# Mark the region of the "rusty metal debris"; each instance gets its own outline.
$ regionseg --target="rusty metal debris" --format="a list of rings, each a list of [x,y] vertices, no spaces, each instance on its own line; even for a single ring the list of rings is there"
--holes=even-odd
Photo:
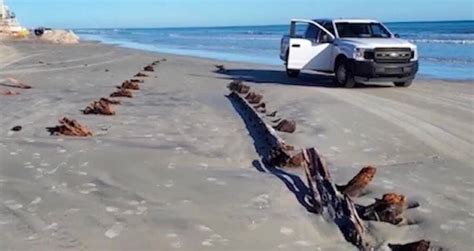
[[[60,125],[59,126],[51,127],[47,128],[51,135],[60,135],[71,136],[84,137],[93,136],[92,132],[85,126],[82,125],[75,120],[64,117],[64,118],[60,119],[59,121]]]
[[[406,244],[388,244],[389,248],[391,248],[392,251],[429,251],[431,243],[429,241],[423,240],[421,240],[419,241]]]
[[[111,104],[116,102],[106,99],[101,99],[98,101],[94,101],[90,104],[83,110],[81,111],[85,114],[89,114],[106,115],[115,115],[115,112]]]
[[[121,84],[123,85],[116,87],[119,89],[127,89],[136,90],[140,90],[140,86],[139,86],[138,82],[132,82],[128,80],[125,81]]]
[[[153,65],[148,65],[144,67],[144,71],[153,72],[156,70],[154,69]]]
[[[250,94],[249,92],[245,98],[250,104],[257,104],[261,102],[263,98],[263,96],[259,94],[257,94],[254,92],[250,92]]]
[[[150,76],[141,72],[140,72],[135,75],[133,76],[136,77],[148,77]]]
[[[111,94],[110,93],[110,97],[124,97],[133,98],[133,95],[131,91],[127,89],[120,88],[119,90]]]
[[[294,133],[296,130],[296,122],[292,120],[287,120],[285,119],[281,121],[273,128],[275,129],[282,132],[290,133]]]
[[[12,78],[7,78],[5,82],[0,83],[0,85],[8,87],[24,89],[31,89],[32,87],[16,79]]]
[[[364,167],[358,174],[345,185],[341,186],[337,186],[338,190],[344,194],[352,198],[357,197],[358,197],[363,189],[372,181],[374,177],[376,172],[376,168],[369,166],[368,167]]]

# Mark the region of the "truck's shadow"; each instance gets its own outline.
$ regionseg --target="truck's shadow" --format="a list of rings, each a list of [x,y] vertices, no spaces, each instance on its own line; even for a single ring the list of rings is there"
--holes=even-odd
[[[219,74],[224,75],[229,79],[239,79],[247,82],[258,83],[269,83],[286,85],[309,86],[321,87],[330,88],[341,88],[334,84],[332,76],[328,75],[324,75],[316,73],[310,73],[302,72],[298,78],[289,78],[284,71],[277,70],[271,69],[227,69],[225,70],[216,70],[215,72]],[[384,88],[391,87],[388,85],[365,84],[360,83],[355,88]]]

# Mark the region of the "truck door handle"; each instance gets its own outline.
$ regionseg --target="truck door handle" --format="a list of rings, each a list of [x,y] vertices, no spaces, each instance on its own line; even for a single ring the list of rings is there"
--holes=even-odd
[[[293,44],[292,47],[297,48],[301,47],[300,46],[300,44]]]

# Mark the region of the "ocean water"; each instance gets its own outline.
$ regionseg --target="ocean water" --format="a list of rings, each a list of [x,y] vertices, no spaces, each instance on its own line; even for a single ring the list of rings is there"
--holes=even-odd
[[[273,25],[268,26],[217,27],[211,28],[168,28],[126,29],[78,29],[74,30],[82,39],[98,41],[111,44],[116,44],[126,47],[153,51],[234,61],[279,65],[283,64],[279,58],[280,40],[283,35],[288,33],[289,25]],[[474,21],[447,21],[443,22],[419,22],[385,23],[394,33],[398,33],[402,38],[407,39],[417,44],[420,56],[420,69],[419,76],[426,78],[435,78],[461,80],[474,80]]]

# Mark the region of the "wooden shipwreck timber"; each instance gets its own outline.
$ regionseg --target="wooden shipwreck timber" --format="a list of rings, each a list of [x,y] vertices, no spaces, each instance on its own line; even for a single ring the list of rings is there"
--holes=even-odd
[[[268,103],[263,103],[263,96],[251,91],[249,86],[237,80],[230,83],[228,87],[231,92],[228,97],[246,124],[251,136],[254,138],[256,150],[262,158],[260,162],[266,169],[297,167],[304,169],[307,182],[308,191],[302,204],[307,205],[308,210],[324,216],[336,224],[347,241],[353,244],[360,250],[366,251],[381,248],[375,241],[367,229],[365,221],[378,221],[396,225],[401,225],[407,223],[404,214],[407,209],[418,206],[417,202],[409,204],[405,196],[393,193],[386,194],[380,199],[375,199],[374,203],[368,206],[358,205],[354,201],[369,184],[375,176],[377,168],[370,166],[364,167],[358,174],[345,185],[338,185],[334,183],[328,167],[319,151],[315,148],[304,149],[298,148],[287,143],[279,136],[276,130],[281,129],[283,121],[291,121],[280,118],[276,118],[277,112],[266,113],[261,110],[262,106],[268,107]],[[416,251],[443,250],[440,248],[432,247],[429,241],[423,240],[405,244],[388,244],[388,248],[395,251]],[[292,121],[290,130],[278,130],[288,133],[295,132],[296,122]]]

